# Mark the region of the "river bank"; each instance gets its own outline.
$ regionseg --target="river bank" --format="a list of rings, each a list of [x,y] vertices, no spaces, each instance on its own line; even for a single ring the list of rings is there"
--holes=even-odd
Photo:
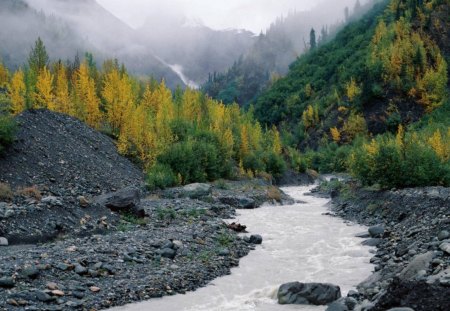
[[[42,244],[2,246],[0,254],[0,310],[98,310],[137,301],[190,291],[205,285],[214,278],[230,273],[231,267],[237,266],[240,258],[246,255],[255,245],[239,236],[221,220],[233,218],[236,208],[255,208],[267,201],[282,203],[289,198],[276,188],[261,179],[250,181],[222,182],[214,185],[198,185],[193,187],[170,189],[156,193],[141,200],[139,205],[145,212],[145,218],[139,218],[130,214],[119,214],[109,211],[94,225],[108,224],[108,229],[99,234],[76,235],[72,232]],[[91,222],[88,208],[78,221],[82,229],[84,221]],[[40,208],[55,211],[56,207],[49,205]],[[117,221],[109,223],[110,216]],[[10,214],[8,221],[16,217]],[[21,223],[18,217],[15,222],[9,223]]]
[[[376,265],[373,275],[358,286],[359,298],[362,303],[361,310],[373,310],[380,311],[395,307],[409,307],[416,311],[427,311],[450,310],[450,202],[450,188],[434,187],[381,191],[374,189],[361,188],[351,181],[343,182],[334,180],[321,186],[316,192],[330,194],[333,198],[331,208],[335,216],[372,227],[371,233],[361,234],[361,238],[365,239],[364,243],[378,247],[377,251],[371,262]]]

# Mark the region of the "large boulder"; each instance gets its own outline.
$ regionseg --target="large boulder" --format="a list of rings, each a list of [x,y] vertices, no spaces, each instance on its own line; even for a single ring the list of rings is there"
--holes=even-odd
[[[405,281],[411,280],[415,278],[418,274],[420,271],[424,270],[426,271],[429,267],[431,262],[432,262],[434,255],[435,254],[431,251],[423,254],[416,255],[408,265],[400,272],[399,276],[400,280]]]
[[[294,282],[281,285],[278,291],[278,304],[288,304],[325,305],[335,301],[341,297],[340,287],[332,284],[320,283],[307,283]]]
[[[218,198],[221,203],[226,204],[238,209],[252,209],[256,208],[256,203],[254,199],[243,196],[222,196]]]
[[[190,184],[183,187],[182,190],[182,194],[184,197],[188,197],[192,199],[197,199],[202,197],[209,196],[212,192],[212,186],[208,184],[200,183],[193,183],[195,184]]]
[[[368,231],[371,237],[374,238],[379,238],[383,237],[384,233],[384,227],[381,225],[377,225],[369,228]]]
[[[133,187],[129,187],[118,191],[99,196],[94,199],[94,203],[99,205],[104,206],[116,212],[122,212],[131,213],[139,217],[144,217],[145,213],[144,209],[140,205],[140,193],[139,189]]]

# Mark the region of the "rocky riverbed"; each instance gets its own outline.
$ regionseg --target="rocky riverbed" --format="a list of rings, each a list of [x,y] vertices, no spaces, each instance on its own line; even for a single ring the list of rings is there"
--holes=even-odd
[[[14,143],[0,158],[0,310],[97,310],[142,300],[189,291],[205,285],[214,278],[229,273],[230,269],[260,241],[260,236],[242,239],[222,220],[234,217],[236,208],[255,208],[267,201],[278,204],[290,199],[267,181],[259,180],[227,182],[222,181],[212,184],[198,184],[151,193],[146,192],[143,173],[135,164],[118,154],[114,141],[107,136],[90,128],[74,118],[45,110],[25,111],[16,119],[20,126]]]
[[[142,300],[189,291],[205,285],[214,278],[229,273],[231,267],[238,265],[239,259],[251,250],[258,239],[241,239],[222,219],[233,218],[236,208],[255,208],[265,201],[290,199],[279,190],[260,180],[242,182],[223,182],[214,186],[202,184],[155,193],[139,201],[140,208],[145,211],[145,218],[139,218],[130,213],[120,214],[109,211],[95,225],[109,226],[102,234],[69,234],[41,244],[2,246],[0,254],[0,310],[67,310],[72,309],[97,310]],[[43,205],[40,209],[63,210],[62,206]],[[19,223],[20,213],[8,217]],[[92,219],[87,208],[84,218],[75,220]],[[92,210],[103,207],[94,205]],[[76,228],[82,231],[84,224]],[[278,196],[272,198],[274,190]]]
[[[317,194],[330,194],[333,198],[332,210],[335,215],[351,221],[370,226],[369,232],[361,233],[362,243],[378,247],[371,261],[376,265],[374,274],[358,286],[358,293],[351,293],[360,300],[359,310],[372,310],[381,311],[396,307],[409,307],[416,311],[429,311],[450,310],[450,188],[434,187],[382,191],[374,189],[361,189],[353,181],[341,182],[333,179],[316,190]]]

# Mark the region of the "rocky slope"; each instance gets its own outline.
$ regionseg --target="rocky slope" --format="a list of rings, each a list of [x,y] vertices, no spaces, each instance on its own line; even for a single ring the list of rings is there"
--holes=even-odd
[[[371,261],[376,265],[374,274],[358,286],[359,293],[355,295],[363,302],[361,310],[385,310],[395,307],[409,307],[416,311],[437,310],[450,310],[450,189],[441,187],[417,188],[386,191],[379,191],[367,189],[360,189],[350,182],[345,184],[334,181],[321,188],[328,190],[334,198],[332,209],[337,216],[370,226],[369,233],[361,234],[361,238],[367,239],[362,242],[377,247],[375,254]]]
[[[80,121],[68,116],[44,110],[24,111],[26,112],[17,117],[19,128],[14,145],[0,157],[0,182],[7,182],[13,187],[24,187],[35,186],[48,188],[48,191],[61,196],[66,195],[75,195],[98,194],[119,189],[128,186],[141,186],[143,182],[143,175],[139,169],[129,161],[119,155],[112,139],[88,127]]]

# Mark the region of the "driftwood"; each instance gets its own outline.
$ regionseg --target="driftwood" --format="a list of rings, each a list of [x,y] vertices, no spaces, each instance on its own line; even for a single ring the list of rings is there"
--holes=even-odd
[[[246,232],[246,228],[248,228],[244,225],[242,225],[238,223],[232,222],[234,223],[228,224],[228,228],[234,231],[239,232]]]

